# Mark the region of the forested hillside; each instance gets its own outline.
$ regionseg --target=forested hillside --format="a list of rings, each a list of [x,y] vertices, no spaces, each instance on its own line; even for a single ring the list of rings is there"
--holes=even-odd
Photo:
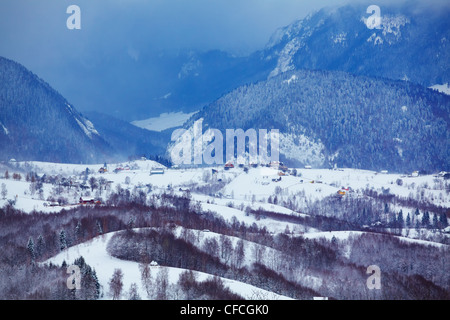
[[[289,71],[266,81],[240,87],[207,106],[187,123],[187,127],[196,119],[204,118],[204,127],[217,128],[224,132],[228,128],[280,129],[280,152],[285,161],[304,165],[313,163],[317,166],[326,167],[331,166],[350,167],[379,170],[385,169],[400,172],[412,172],[412,170],[448,170],[450,166],[450,133],[449,129],[450,97],[409,82],[354,76],[344,72],[312,71]],[[301,152],[305,153],[314,145],[321,145],[321,155],[315,154],[303,160]]]
[[[37,160],[59,162],[69,162],[76,163],[83,162],[104,161],[112,149],[100,136],[91,122],[78,113],[74,107],[46,83],[35,75],[19,64],[10,60],[0,57],[0,158],[4,161],[13,158],[17,160]]]
[[[116,118],[110,115],[97,112],[87,112],[86,116],[90,119],[101,136],[114,150],[116,158],[121,159],[125,159],[129,158],[138,159],[144,156],[150,159],[154,159],[166,163],[161,157],[164,153],[168,142],[170,139],[171,130],[167,130],[162,132],[151,131],[137,127],[125,121]]]

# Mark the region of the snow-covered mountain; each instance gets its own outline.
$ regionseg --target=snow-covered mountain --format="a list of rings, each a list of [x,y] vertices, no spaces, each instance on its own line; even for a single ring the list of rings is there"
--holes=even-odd
[[[1,125],[0,136],[0,154],[3,161],[12,159],[21,160],[35,160],[67,162],[88,162],[105,160],[111,152],[111,148],[101,137],[91,121],[82,116],[68,101],[41,79],[16,62],[0,57],[0,121]]]
[[[444,84],[439,85],[439,84],[430,87],[430,88],[448,95],[450,95],[450,84],[448,83]]]
[[[438,7],[425,5],[420,1],[415,0],[380,4],[380,25],[374,29],[368,23],[374,13],[366,13],[370,4],[364,3],[349,4],[341,7],[326,7],[275,31],[265,47],[245,57],[236,57],[220,51],[202,52],[193,51],[175,56],[162,56],[158,67],[164,76],[158,76],[160,90],[155,96],[135,117],[152,110],[161,110],[158,114],[165,112],[193,112],[241,85],[263,80],[288,71],[305,69],[314,70],[338,70],[360,75],[410,81],[427,87],[438,84],[450,82],[450,52],[449,48],[450,24],[448,17],[450,13],[450,6],[446,5]]]
[[[425,6],[418,1],[407,1],[401,3],[379,4],[379,25],[375,27],[369,24],[374,13],[366,10],[370,6],[362,3],[323,9],[276,31],[264,49],[249,56],[240,65],[239,76],[231,71],[222,76],[228,82],[231,76],[240,80],[234,82],[235,88],[221,97],[209,104],[185,125],[191,127],[193,120],[203,118],[205,128],[217,128],[221,130],[236,128],[280,128],[280,148],[285,160],[316,166],[336,165],[380,170],[384,168],[399,171],[442,169],[449,167],[448,99],[439,95],[433,95],[426,87],[441,90],[445,87],[435,85],[449,82],[450,62],[448,43],[450,28],[448,17],[450,6]],[[301,70],[317,70],[311,73]],[[346,74],[332,71],[342,71]]]
[[[224,95],[243,85],[273,78],[279,75],[301,69],[339,70],[353,74],[410,81],[429,87],[450,81],[448,40],[450,36],[447,15],[449,6],[443,6],[439,12],[430,8],[413,6],[417,2],[405,2],[400,5],[386,4],[380,5],[380,27],[371,29],[366,25],[370,16],[365,5],[355,4],[342,7],[323,9],[276,31],[265,48],[246,57],[237,57],[218,51],[200,53],[193,51],[170,55],[148,56],[139,60],[139,71],[133,72],[129,79],[125,77],[118,82],[114,75],[108,82],[97,81],[96,96],[101,96],[108,91],[108,98],[121,105],[98,104],[95,111],[107,113],[108,119],[97,116],[90,117],[90,121],[78,114],[74,116],[74,107],[63,98],[59,97],[59,110],[66,109],[67,114],[74,118],[72,126],[64,125],[65,129],[73,127],[84,141],[95,142],[96,147],[108,149],[108,143],[115,149],[125,146],[125,153],[148,154],[159,154],[169,139],[160,135],[149,137],[139,131],[139,141],[146,140],[144,144],[128,143],[136,137],[135,130],[120,130],[127,125],[108,126],[112,116],[128,121],[137,120],[136,124],[148,124],[148,118],[164,113],[190,114]],[[100,154],[87,147],[76,146],[73,153],[62,151],[75,145],[74,141],[62,143],[57,148],[50,147],[55,143],[37,134],[50,124],[63,124],[55,117],[45,120],[35,121],[45,114],[45,108],[34,106],[33,110],[40,108],[40,112],[16,117],[21,96],[32,91],[18,92],[25,84],[16,79],[17,89],[7,89],[16,85],[7,78],[6,71],[2,71],[3,82],[2,107],[4,111],[0,120],[0,134],[4,158],[19,158],[18,154],[32,154],[41,141],[45,145],[37,151],[41,156],[52,148],[52,158],[44,159],[55,161],[76,160],[82,153],[84,161]],[[329,157],[342,156],[338,147],[327,148],[327,140],[314,135],[286,120],[283,125],[293,125],[289,132],[282,132],[281,142],[291,158],[319,165],[325,163]],[[97,79],[105,68],[121,75],[128,74],[120,71],[129,67],[125,64],[121,66],[98,64],[91,70],[90,79]],[[6,115],[6,104],[18,122],[27,119],[27,130],[18,130]],[[61,129],[54,129],[52,139],[64,141],[72,137]],[[407,157],[408,143],[406,147],[398,145],[392,148],[394,156]],[[21,138],[19,142],[13,142],[13,135],[31,129],[32,125],[36,127],[32,134]],[[85,100],[90,96],[91,88],[83,87],[88,84],[81,81],[77,86]],[[115,86],[125,81],[132,90],[133,97]],[[158,130],[167,129],[166,121],[159,122],[160,126],[151,118],[152,128]],[[158,77],[158,85],[147,91],[148,83],[153,83],[152,76]],[[295,86],[296,80],[289,75],[282,80]],[[46,90],[50,87],[37,78],[36,83]],[[260,127],[265,125],[255,118],[251,126]],[[242,119],[249,119],[249,111],[245,110]],[[359,166],[362,162],[351,160],[349,164]],[[405,138],[391,137],[397,144]],[[353,87],[348,86],[349,95],[354,96]],[[11,63],[6,60],[2,60],[3,67]],[[134,98],[141,102],[138,108],[134,102]],[[226,127],[236,127],[231,121]],[[27,104],[33,106],[34,97]],[[54,96],[58,95],[55,91],[49,90]],[[311,98],[305,91],[305,98]],[[150,66],[154,72],[148,73]],[[101,140],[98,133],[107,141]],[[56,139],[61,132],[61,139]],[[118,92],[121,96],[115,98]]]
[[[295,165],[312,165],[316,167],[349,167],[376,170],[386,169],[401,172],[411,172],[415,170],[446,170],[450,169],[449,156],[449,129],[450,100],[447,95],[407,82],[357,76],[338,71],[303,71],[285,72],[268,80],[240,87],[207,106],[185,124],[186,128],[192,127],[195,120],[202,119],[204,130],[210,128],[219,129],[224,136],[227,129],[268,129],[278,129],[280,133],[280,155],[283,160]]]
[[[379,6],[379,23],[375,27],[369,24],[374,18],[373,10],[367,14],[368,4],[354,4],[341,7],[325,8],[304,18],[276,31],[263,52],[264,59],[274,62],[275,66],[270,72],[269,77],[291,70],[304,69],[339,70],[361,75],[407,80],[427,86],[448,82],[450,71],[450,52],[449,54],[450,24],[448,18],[450,6],[444,6],[437,9],[433,6],[426,7],[418,1],[408,1],[400,3],[385,3]]]
[[[435,10],[424,1],[405,2],[385,1],[379,4],[382,21],[381,29],[369,29],[364,22],[372,15],[366,11],[371,2],[348,5],[344,7],[321,10],[274,32],[273,36],[265,47],[247,56],[235,56],[219,50],[204,52],[192,50],[182,50],[175,52],[163,52],[149,48],[142,49],[137,60],[111,48],[107,60],[96,56],[95,63],[84,64],[79,61],[60,61],[54,68],[57,75],[49,81],[81,111],[94,110],[112,115],[128,122],[156,117],[165,112],[178,112],[191,113],[241,85],[266,79],[271,75],[293,69],[307,69],[340,70],[358,74],[396,79],[405,79],[428,86],[450,82],[448,42],[450,38],[448,17],[449,13],[448,5]],[[64,79],[55,83],[52,79]]]

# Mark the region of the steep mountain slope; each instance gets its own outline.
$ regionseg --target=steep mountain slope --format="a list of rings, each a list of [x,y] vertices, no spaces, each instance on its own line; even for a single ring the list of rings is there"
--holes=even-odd
[[[101,137],[91,122],[85,118],[57,92],[46,83],[21,65],[13,61],[0,57],[0,157],[3,161],[13,158],[17,160],[37,160],[59,162],[73,162],[71,163],[102,161],[108,159],[111,148]]]
[[[225,135],[225,129],[280,129],[280,152],[282,159],[292,164],[313,165],[319,167],[337,166],[379,170],[386,169],[401,172],[411,172],[411,170],[450,170],[450,98],[445,95],[409,82],[369,78],[336,71],[291,71],[255,84],[243,86],[224,96],[206,107],[187,122],[186,127],[192,126],[194,120],[203,119],[203,128],[217,128]]]
[[[450,22],[448,18],[450,11],[450,5],[441,5],[438,10],[434,5],[425,5],[419,1],[407,1],[380,5],[380,24],[373,29],[371,13],[367,13],[368,4],[354,4],[336,8],[325,8],[275,32],[263,53],[265,59],[276,62],[276,67],[271,70],[270,77],[286,71],[298,69],[340,70],[355,74],[396,79],[406,79],[427,86],[448,82],[450,75]]]
[[[151,131],[137,127],[125,121],[123,121],[109,115],[97,112],[87,112],[86,115],[92,122],[102,137],[115,151],[116,158],[121,159],[126,159],[129,157],[138,158],[142,156],[164,162],[165,161],[157,157],[164,154],[167,144],[170,140],[171,131],[167,130],[161,132]]]

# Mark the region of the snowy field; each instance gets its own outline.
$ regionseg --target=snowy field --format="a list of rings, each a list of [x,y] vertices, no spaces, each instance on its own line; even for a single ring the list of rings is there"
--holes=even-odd
[[[119,188],[128,189],[131,193],[142,190],[149,196],[170,192],[182,195],[188,190],[193,204],[197,204],[201,210],[215,212],[229,222],[236,220],[247,225],[256,224],[259,228],[264,227],[271,234],[283,233],[287,229],[291,234],[310,239],[343,240],[360,236],[363,231],[337,231],[327,232],[293,222],[285,222],[269,217],[260,220],[246,211],[259,209],[288,217],[309,217],[303,210],[294,210],[268,200],[276,196],[286,199],[296,197],[298,205],[334,196],[341,190],[363,197],[363,191],[368,189],[382,194],[388,190],[389,194],[404,198],[420,199],[448,209],[450,205],[450,195],[445,189],[446,182],[441,174],[425,175],[408,175],[385,173],[354,169],[314,169],[296,168],[296,174],[279,175],[279,171],[265,167],[224,169],[220,167],[182,169],[168,168],[148,159],[128,162],[106,165],[107,172],[99,172],[105,165],[62,164],[38,162],[15,163],[10,166],[7,180],[4,172],[0,172],[1,197],[0,207],[12,202],[14,207],[30,214],[36,211],[51,213],[78,206],[79,199],[91,198],[105,202],[110,194]],[[66,249],[46,262],[61,265],[63,261],[70,263],[81,255],[95,269],[101,285],[106,288],[115,268],[120,268],[124,274],[124,290],[128,290],[132,283],[137,285],[140,296],[145,298],[146,294],[141,285],[139,263],[114,258],[107,253],[106,246],[113,233],[108,233],[81,244]],[[248,299],[286,299],[288,298],[235,280],[222,279],[228,288]],[[420,230],[403,230],[399,238],[405,241],[440,247],[449,247],[440,243],[422,240],[422,236],[433,231]],[[27,181],[26,172],[35,172],[40,178],[44,175],[54,178],[52,183],[43,183],[40,191],[35,190],[31,181]],[[215,238],[219,240],[220,235],[206,230],[191,230],[197,233],[197,239]],[[176,283],[182,269],[167,267],[170,283]],[[395,210],[402,210],[406,213],[412,213],[414,208],[396,206]],[[265,247],[266,257],[277,256],[271,248]],[[196,272],[200,281],[212,276],[206,273]],[[250,250],[243,265],[252,265]],[[67,199],[65,204],[54,203],[59,196]],[[246,243],[247,251],[259,245],[255,243]],[[153,274],[166,267],[154,266],[152,270]],[[263,261],[269,267],[277,261]],[[230,237],[231,243],[235,244],[239,239]],[[174,233],[181,234],[181,226]],[[310,281],[319,281],[312,276]],[[86,185],[80,190],[79,185]],[[200,241],[195,246],[201,247]]]
[[[109,241],[114,234],[113,232],[107,234],[97,237],[85,243],[71,247],[66,249],[56,256],[44,262],[60,265],[65,261],[69,263],[82,256],[89,265],[95,269],[99,281],[105,292],[107,293],[108,283],[115,269],[121,269],[124,275],[123,281],[124,291],[128,290],[133,283],[137,285],[139,297],[145,298],[147,294],[141,283],[141,274],[138,262],[127,261],[118,259],[109,255],[106,248]],[[273,293],[242,282],[221,278],[225,286],[234,292],[242,296],[246,299],[256,300],[261,298],[275,300],[290,300],[290,298]],[[158,272],[163,268],[168,269],[169,283],[174,284],[178,281],[180,274],[186,269],[158,266],[151,266],[152,277],[155,278]],[[198,281],[203,281],[212,276],[209,274],[195,271],[196,277]],[[101,299],[110,299],[106,293]]]
[[[197,112],[190,113],[176,112],[172,112],[170,113],[163,113],[158,117],[151,118],[143,120],[137,120],[130,123],[144,129],[152,131],[156,131],[160,132],[170,128],[181,127],[190,117]]]
[[[151,185],[154,193],[162,192],[171,189],[175,192],[201,186],[206,187],[221,182],[224,186],[212,195],[196,194],[191,192],[193,199],[203,203],[212,202],[217,206],[226,206],[231,202],[235,208],[242,204],[256,209],[260,208],[285,214],[302,214],[267,202],[268,198],[277,192],[283,196],[300,195],[309,201],[319,200],[334,195],[343,188],[350,188],[351,192],[359,193],[366,188],[381,193],[388,190],[389,194],[405,198],[419,198],[446,208],[450,208],[450,196],[445,189],[445,180],[436,174],[419,176],[384,173],[355,169],[341,169],[337,170],[321,169],[297,169],[297,175],[282,176],[280,181],[274,183],[273,179],[279,179],[278,171],[264,167],[249,168],[247,173],[241,168],[226,170],[222,167],[214,167],[191,169],[177,169],[167,168],[156,162],[147,159],[108,165],[108,173],[98,173],[103,164],[93,165],[64,164],[37,162],[15,163],[17,173],[22,169],[31,169],[40,176],[45,175],[64,177],[80,183],[87,168],[90,172],[90,176],[98,180],[102,178],[108,182],[109,190],[114,190],[119,185],[130,190]],[[20,181],[5,178],[0,172],[0,184],[4,183],[7,190],[7,196],[0,200],[0,205],[6,204],[7,199],[17,199],[16,207],[27,212],[38,210],[53,212],[63,208],[46,208],[43,204],[56,186],[44,183],[42,199],[36,194],[30,193],[30,183],[26,181],[23,173]],[[97,188],[92,192],[88,189],[74,199],[70,199],[71,191],[65,188],[63,192],[70,200],[75,200],[80,196],[88,194],[93,197],[105,198],[105,194],[100,195]],[[164,174],[150,174],[151,170],[164,168]],[[115,168],[124,168],[115,174]],[[212,175],[212,169],[218,172]],[[11,168],[10,175],[15,171]],[[210,210],[213,206],[206,206]]]

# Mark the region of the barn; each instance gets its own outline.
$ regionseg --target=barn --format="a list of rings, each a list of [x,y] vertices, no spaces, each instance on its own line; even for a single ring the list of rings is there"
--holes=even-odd
[[[225,170],[230,170],[228,169],[234,168],[234,167],[233,163],[229,162],[227,162],[224,167]]]
[[[150,175],[159,175],[164,174],[164,169],[154,169],[150,171]]]

